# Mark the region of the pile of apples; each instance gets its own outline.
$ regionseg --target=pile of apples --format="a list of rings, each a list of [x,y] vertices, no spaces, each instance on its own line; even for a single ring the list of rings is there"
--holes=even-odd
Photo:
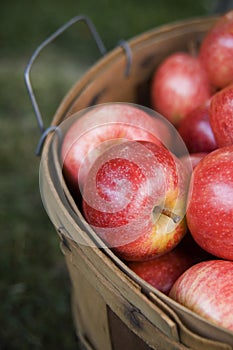
[[[160,291],[212,322],[233,332],[233,117],[233,11],[221,17],[206,35],[196,53],[176,52],[165,58],[157,68],[152,78],[151,91],[151,107],[169,121],[176,132],[175,136],[170,127],[159,118],[154,118],[143,109],[131,104],[111,103],[97,106],[75,121],[66,133],[62,144],[61,157],[63,165],[63,173],[70,190],[86,220],[105,244],[137,274]],[[176,155],[170,150],[170,146],[177,135],[182,138],[189,152],[182,157]],[[187,166],[187,161],[191,161],[191,170]]]

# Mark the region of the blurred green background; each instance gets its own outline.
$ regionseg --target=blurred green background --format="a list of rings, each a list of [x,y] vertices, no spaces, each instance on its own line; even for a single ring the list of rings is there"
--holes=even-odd
[[[56,233],[43,207],[40,196],[38,180],[38,174],[40,159],[35,156],[35,149],[40,135],[23,79],[24,69],[32,53],[40,43],[65,22],[76,15],[85,14],[93,21],[108,50],[114,49],[120,39],[128,39],[156,26],[185,18],[202,16],[214,12],[216,2],[208,0],[189,1],[185,0],[148,0],[144,1],[136,0],[116,1],[106,0],[90,1],[92,0],[58,2],[43,0],[25,1],[9,0],[0,4],[0,41],[1,45],[0,70],[1,95],[0,100],[0,124],[1,136],[0,159],[0,229],[0,349],[79,349],[75,335],[70,308],[70,283]],[[61,99],[68,90],[100,56],[85,26],[81,23],[76,25],[43,52],[34,65],[31,77],[45,123],[47,127]]]

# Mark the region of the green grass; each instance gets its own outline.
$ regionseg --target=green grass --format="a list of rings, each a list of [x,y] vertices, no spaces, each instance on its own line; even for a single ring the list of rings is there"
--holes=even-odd
[[[60,251],[58,237],[42,205],[39,191],[38,174],[40,159],[35,156],[34,152],[40,135],[23,80],[23,72],[30,56],[37,45],[62,24],[72,17],[83,13],[89,16],[94,22],[109,50],[115,46],[119,39],[127,39],[157,25],[188,17],[200,16],[206,13],[212,1],[190,1],[184,0],[154,1],[150,0],[146,2],[136,1],[113,1],[111,5],[105,0],[96,2],[88,0],[77,2],[68,0],[64,3],[41,1],[28,2],[24,0],[3,2],[0,9],[0,38],[1,42],[0,73],[1,89],[0,110],[1,145],[0,150],[0,226],[1,231],[0,248],[0,325],[0,349],[36,349],[78,349],[70,308],[70,283],[63,256]],[[65,40],[60,40],[43,54],[33,68],[32,78],[36,94],[46,126],[48,126],[59,102],[73,82],[77,80],[96,60],[99,56],[84,26],[80,25],[70,31]]]
[[[0,156],[1,166],[1,176],[0,180],[1,194],[0,211],[1,215],[0,266],[0,293],[1,297],[0,312],[0,349],[6,349],[71,349],[75,347],[75,337],[69,307],[69,299],[70,283],[59,247],[59,243],[53,227],[44,211],[39,192],[38,177],[39,159],[35,157],[34,152],[39,135],[37,131],[35,120],[25,90],[22,78],[24,63],[11,61],[4,65],[4,71],[1,67],[1,81],[4,87],[4,96],[1,100],[1,126],[2,140]]]

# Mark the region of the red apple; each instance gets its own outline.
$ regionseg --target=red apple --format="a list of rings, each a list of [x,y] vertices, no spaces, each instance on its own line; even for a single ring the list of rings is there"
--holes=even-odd
[[[215,138],[219,147],[230,146],[228,145],[233,145],[233,83],[218,92],[212,97],[210,107],[210,121],[211,127],[215,136]]]
[[[99,156],[92,166],[86,178],[83,191],[83,210],[86,220],[109,247],[113,248],[117,255],[126,260],[140,261],[164,254],[174,248],[186,233],[186,225],[184,220],[187,189],[187,181],[186,170],[178,158],[165,148],[154,143],[145,141],[128,141],[111,147]]]
[[[199,315],[217,325],[233,331],[233,281],[233,262],[225,260],[211,260],[207,261],[201,262],[191,267],[182,274],[173,285],[169,294],[170,297]]]
[[[131,140],[146,140],[157,143],[161,142],[167,146],[172,138],[168,126],[163,123],[162,118],[154,118],[146,112],[135,105],[124,103],[109,103],[100,105],[83,112],[80,118],[73,117],[74,121],[68,129],[66,133],[62,144],[61,157],[63,165],[63,172],[68,185],[74,196],[79,190],[79,186],[82,188],[84,180],[89,168],[98,155],[104,150],[112,144],[126,139]],[[85,157],[86,170],[83,166],[81,174],[79,171]]]
[[[210,152],[217,148],[217,146],[213,131],[210,125],[209,110],[209,103],[199,106],[193,110],[182,119],[177,130],[184,141],[190,153]]]
[[[169,292],[172,286],[179,276],[187,269],[193,265],[196,261],[196,256],[192,254],[192,249],[186,250],[183,245],[179,244],[179,245],[169,252],[163,255],[150,260],[139,262],[128,262],[128,267],[144,280],[151,285],[162,292],[168,295]]]
[[[199,54],[200,59],[208,75],[210,81],[214,86],[218,88],[222,88],[233,82],[233,59],[232,61],[233,53],[233,11],[230,11],[219,19],[210,31],[206,35],[200,47]]]
[[[167,57],[157,68],[154,74],[151,87],[151,99],[153,108],[159,112],[171,122],[177,126],[184,117],[185,116],[198,106],[206,102],[211,97],[211,88],[205,71],[198,58],[184,52],[176,52]]]
[[[192,235],[198,244],[204,249],[210,253],[218,257],[233,260],[233,146],[229,146],[218,149],[210,153],[201,160],[194,169],[191,177],[190,190],[188,198],[188,204],[186,216],[188,226]]]

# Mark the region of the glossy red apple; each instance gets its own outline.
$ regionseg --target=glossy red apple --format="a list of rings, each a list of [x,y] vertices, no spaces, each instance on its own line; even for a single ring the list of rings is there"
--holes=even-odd
[[[140,261],[161,255],[171,250],[180,242],[186,231],[186,225],[184,220],[187,190],[187,181],[186,170],[180,161],[167,149],[152,142],[140,141],[128,141],[111,147],[96,159],[86,178],[83,193],[83,210],[86,220],[109,247],[113,248],[116,254],[125,260]]]
[[[179,276],[187,269],[197,262],[196,251],[196,244],[194,241],[192,247],[189,241],[189,249],[186,249],[185,244],[180,244],[171,251],[163,255],[150,260],[139,262],[128,262],[128,267],[144,280],[151,285],[162,292],[168,295],[171,288]],[[199,258],[199,248],[198,250],[198,260]]]
[[[218,92],[212,97],[210,107],[210,121],[211,127],[215,136],[215,138],[219,147],[230,146],[228,145],[233,145],[233,83]]]
[[[204,152],[207,153],[212,151],[217,148],[217,144],[214,136],[213,131],[210,125],[209,110],[209,103],[199,106],[193,110],[182,119],[179,125],[178,130],[188,149],[190,153],[200,153]]]
[[[73,122],[66,133],[62,144],[61,155],[61,160],[63,164],[63,172],[67,183],[73,194],[79,192],[79,187],[82,187],[87,171],[95,159],[100,154],[108,147],[112,144],[126,139],[131,140],[146,140],[157,143],[161,142],[167,146],[172,138],[168,126],[163,123],[162,118],[154,118],[146,112],[135,105],[124,103],[109,103],[100,105],[85,111],[80,117]],[[82,173],[78,172],[85,158],[86,169],[82,166]]]
[[[225,260],[211,260],[207,261],[201,262],[191,267],[182,274],[173,285],[169,294],[170,297],[199,315],[217,325],[233,331],[233,270],[233,262]]]
[[[184,117],[194,109],[208,100],[211,95],[211,87],[205,71],[198,58],[184,52],[177,52],[172,54],[162,61],[156,70],[153,77],[151,88],[151,100],[153,108],[160,113],[176,126],[177,126]]]
[[[200,161],[195,168],[192,173],[186,218],[189,229],[196,242],[204,249],[210,253],[218,257],[233,260],[233,171],[233,146],[223,147],[211,152]]]
[[[206,35],[200,47],[199,54],[200,59],[208,75],[210,81],[214,86],[218,88],[222,88],[233,82],[233,59],[232,61],[233,53],[233,11],[230,11],[219,19],[210,31]]]

